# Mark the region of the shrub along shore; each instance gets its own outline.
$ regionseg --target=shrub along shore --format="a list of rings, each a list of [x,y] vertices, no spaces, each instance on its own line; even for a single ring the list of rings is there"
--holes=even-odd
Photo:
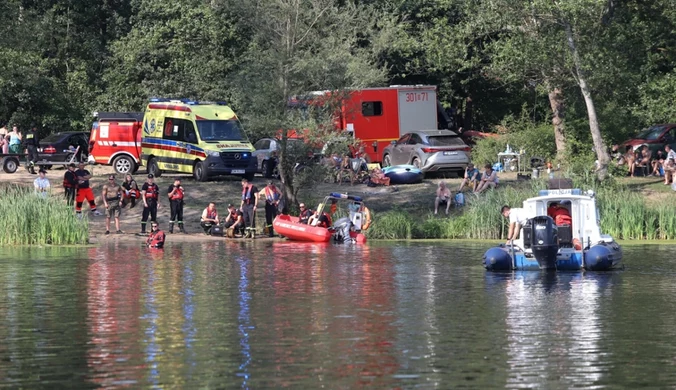
[[[507,230],[507,221],[502,216],[499,211],[502,206],[521,207],[524,200],[537,195],[538,191],[547,187],[544,179],[528,181],[511,186],[503,186],[497,190],[489,191],[476,197],[470,193],[465,193],[466,205],[460,208],[453,208],[450,216],[434,215],[430,213],[421,217],[419,213],[412,213],[404,209],[398,209],[374,214],[374,223],[367,233],[368,239],[489,239],[496,240],[505,238]],[[644,195],[634,191],[625,185],[610,181],[601,185],[591,182],[576,181],[574,187],[584,190],[592,190],[596,192],[597,204],[601,218],[601,229],[603,233],[612,235],[615,239],[628,240],[676,240],[676,198],[670,195],[665,201],[654,204],[648,203]]]
[[[0,224],[4,232],[0,236],[0,246],[25,245],[72,245],[87,244],[89,237],[89,227],[86,217],[80,221],[73,212],[73,207],[66,204],[63,198],[51,196],[44,198],[38,196],[32,188],[16,185],[0,186]]]

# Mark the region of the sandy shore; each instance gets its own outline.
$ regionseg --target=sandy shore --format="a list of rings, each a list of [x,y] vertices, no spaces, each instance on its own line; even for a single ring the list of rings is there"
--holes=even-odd
[[[223,218],[227,212],[226,207],[228,203],[239,205],[241,197],[241,179],[234,177],[224,177],[208,182],[196,182],[191,176],[182,174],[165,174],[156,180],[162,195],[157,217],[160,227],[168,234],[168,240],[183,242],[200,242],[208,240],[221,240],[225,238],[205,236],[199,223],[202,210],[212,201],[216,203],[219,214]],[[329,192],[340,192],[363,197],[367,205],[375,214],[396,208],[424,215],[432,211],[435,190],[439,181],[445,181],[453,191],[460,185],[460,179],[427,179],[421,184],[381,187],[369,187],[365,185],[335,184],[322,183],[310,188],[300,190],[299,199],[314,208]],[[115,234],[115,222],[111,221],[111,234],[105,235],[105,216],[89,216],[90,242],[95,243],[110,241],[120,241],[141,242],[146,239],[135,234],[141,231],[142,202],[138,202],[135,208],[127,206],[122,209],[119,225],[124,234]],[[166,194],[168,187],[176,177],[180,177],[185,190],[184,225],[188,234],[177,233],[169,234],[170,207]],[[96,201],[100,211],[104,212],[101,197],[101,188],[107,181],[107,176],[114,173],[112,167],[104,166],[88,166],[93,175],[91,186],[96,196]],[[0,182],[8,182],[16,184],[31,185],[36,176],[28,173],[22,166],[15,174],[0,173]],[[55,168],[48,171],[47,176],[52,186],[54,196],[63,196],[62,182],[65,169]],[[256,240],[272,240],[267,237],[263,237],[262,228],[265,224],[262,201],[256,213],[256,224],[259,233]],[[140,187],[146,179],[145,171],[141,170],[133,176]],[[501,182],[516,180],[516,173],[500,173]],[[257,175],[253,182],[260,190],[266,185],[267,180]],[[117,175],[118,183],[122,182],[123,176]],[[234,240],[246,240],[241,237]],[[174,231],[179,232],[176,225]]]

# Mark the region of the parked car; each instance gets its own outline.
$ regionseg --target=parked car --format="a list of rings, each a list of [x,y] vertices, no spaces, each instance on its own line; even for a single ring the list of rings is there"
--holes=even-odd
[[[38,151],[38,162],[42,163],[55,162],[68,162],[75,154],[75,161],[86,161],[88,151],[89,133],[85,132],[71,132],[62,132],[50,135],[45,138],[40,140]],[[47,168],[51,166],[42,164]],[[76,150],[79,145],[80,149]]]
[[[631,146],[634,150],[643,145],[648,145],[650,150],[654,152],[658,150],[663,150],[664,146],[668,143],[672,148],[676,148],[676,124],[658,124],[643,130],[636,136],[620,144],[620,149],[623,153],[627,146]]]
[[[420,169],[425,173],[434,172],[454,172],[461,174],[470,162],[470,148],[457,133],[449,130],[430,130],[426,131],[417,131],[404,134],[398,141],[394,141],[383,150],[383,166],[410,164]]]
[[[267,169],[267,165],[271,156],[273,151],[277,153],[280,149],[279,140],[275,138],[264,138],[259,140],[253,145],[255,150],[252,155],[257,159],[257,171],[260,173],[265,173]],[[289,146],[293,147],[293,143],[303,143],[302,139],[292,138],[288,138]]]

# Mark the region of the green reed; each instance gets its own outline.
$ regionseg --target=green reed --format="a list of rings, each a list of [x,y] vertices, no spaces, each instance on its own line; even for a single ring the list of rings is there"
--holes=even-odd
[[[500,213],[501,206],[521,207],[524,200],[537,195],[538,190],[545,188],[546,183],[542,180],[533,180],[529,182],[486,192],[477,197],[470,193],[465,193],[466,205],[460,208],[452,208],[451,216],[427,214],[418,212],[391,211],[374,216],[373,226],[366,236],[372,239],[407,239],[414,238],[437,239],[503,239],[507,234],[507,221]],[[584,191],[591,189],[595,190],[601,223],[601,232],[612,235],[616,239],[635,240],[642,239],[655,240],[676,239],[676,198],[671,198],[657,205],[648,204],[643,195],[617,183],[578,187]],[[423,214],[422,218],[414,217]]]
[[[55,196],[44,198],[39,197],[29,188],[17,186],[2,186],[0,190],[0,221],[4,234],[0,235],[0,246],[19,245],[63,245],[84,244],[88,243],[89,232],[86,217],[82,220],[76,218],[73,207],[66,204],[64,198]]]

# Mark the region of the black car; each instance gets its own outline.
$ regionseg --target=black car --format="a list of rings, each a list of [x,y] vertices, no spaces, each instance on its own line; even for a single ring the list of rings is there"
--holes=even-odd
[[[51,166],[44,164],[50,162],[59,163],[73,161],[75,162],[86,161],[88,153],[89,132],[70,132],[62,132],[50,135],[45,138],[40,140],[38,151],[38,163],[48,168]],[[75,159],[72,158],[75,154]]]

